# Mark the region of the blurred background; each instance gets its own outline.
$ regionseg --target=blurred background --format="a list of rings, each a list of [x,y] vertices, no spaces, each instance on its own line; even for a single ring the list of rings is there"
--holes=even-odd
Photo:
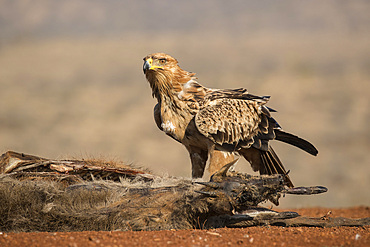
[[[102,158],[118,160],[148,168],[157,174],[191,177],[190,161],[186,149],[158,130],[153,119],[153,108],[156,102],[151,96],[151,90],[142,72],[142,57],[154,52],[166,52],[177,58],[183,69],[197,73],[200,83],[208,87],[221,88],[245,87],[252,93],[259,95],[272,95],[269,106],[279,111],[274,115],[285,130],[310,140],[319,150],[319,156],[313,157],[291,146],[273,142],[274,147],[287,168],[296,186],[324,185],[330,189],[327,194],[309,197],[288,196],[281,200],[282,207],[302,207],[313,206],[342,207],[358,205],[370,205],[370,109],[370,4],[368,0],[340,1],[289,1],[251,1],[190,0],[184,1],[162,0],[158,1],[90,0],[18,0],[0,0],[0,152],[11,150],[57,159],[70,158]],[[251,172],[248,163],[240,161],[236,167],[242,171]]]

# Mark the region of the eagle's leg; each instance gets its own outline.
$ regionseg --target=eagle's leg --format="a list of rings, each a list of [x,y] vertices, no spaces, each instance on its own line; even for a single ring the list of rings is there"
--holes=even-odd
[[[206,150],[198,149],[200,148],[189,147],[188,150],[189,152],[192,165],[192,178],[200,178],[203,176],[206,164],[208,157],[208,151]]]
[[[213,149],[213,150],[210,151],[210,155],[209,170],[210,175],[211,175],[218,171],[225,165],[231,162],[235,159],[233,154],[230,152],[222,151]]]

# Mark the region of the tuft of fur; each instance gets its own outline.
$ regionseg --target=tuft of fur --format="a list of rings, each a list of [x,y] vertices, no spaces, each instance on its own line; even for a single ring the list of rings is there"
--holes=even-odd
[[[179,202],[189,197],[184,190],[191,185],[189,181],[183,183],[179,182],[175,187],[161,187],[160,183],[147,184],[143,186],[142,182],[134,183],[125,179],[120,183],[101,180],[79,183],[65,187],[61,184],[54,181],[21,181],[2,175],[0,179],[0,215],[0,230],[5,232],[36,231],[76,231],[145,230],[156,230],[177,228],[192,228],[188,221],[179,217],[171,217],[171,213]]]

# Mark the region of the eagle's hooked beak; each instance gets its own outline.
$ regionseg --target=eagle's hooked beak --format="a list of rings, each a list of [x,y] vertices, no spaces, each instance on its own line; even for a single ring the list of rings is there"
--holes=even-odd
[[[144,75],[149,68],[150,70],[151,65],[149,64],[148,60],[145,60],[143,65],[143,69]]]
[[[160,68],[158,69],[163,69],[163,67],[159,66],[153,65],[153,59],[151,58],[149,58],[145,60],[143,66],[143,71],[145,74],[147,70],[154,70]]]

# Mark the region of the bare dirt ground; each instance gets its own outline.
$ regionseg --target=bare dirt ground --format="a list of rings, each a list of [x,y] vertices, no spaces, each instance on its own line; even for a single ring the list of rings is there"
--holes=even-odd
[[[143,231],[139,232],[129,231],[123,232],[119,231],[113,232],[60,232],[0,233],[0,246],[69,246],[73,247],[78,246],[182,246],[293,246],[370,246],[370,227],[342,227],[328,228],[306,227],[276,227],[264,226],[266,227],[256,227],[233,229],[226,228],[205,230],[183,230],[161,231]],[[342,208],[341,209],[313,208],[292,209],[304,216],[318,217],[322,216],[331,217],[338,217],[359,218],[370,217],[370,207],[362,207]]]

